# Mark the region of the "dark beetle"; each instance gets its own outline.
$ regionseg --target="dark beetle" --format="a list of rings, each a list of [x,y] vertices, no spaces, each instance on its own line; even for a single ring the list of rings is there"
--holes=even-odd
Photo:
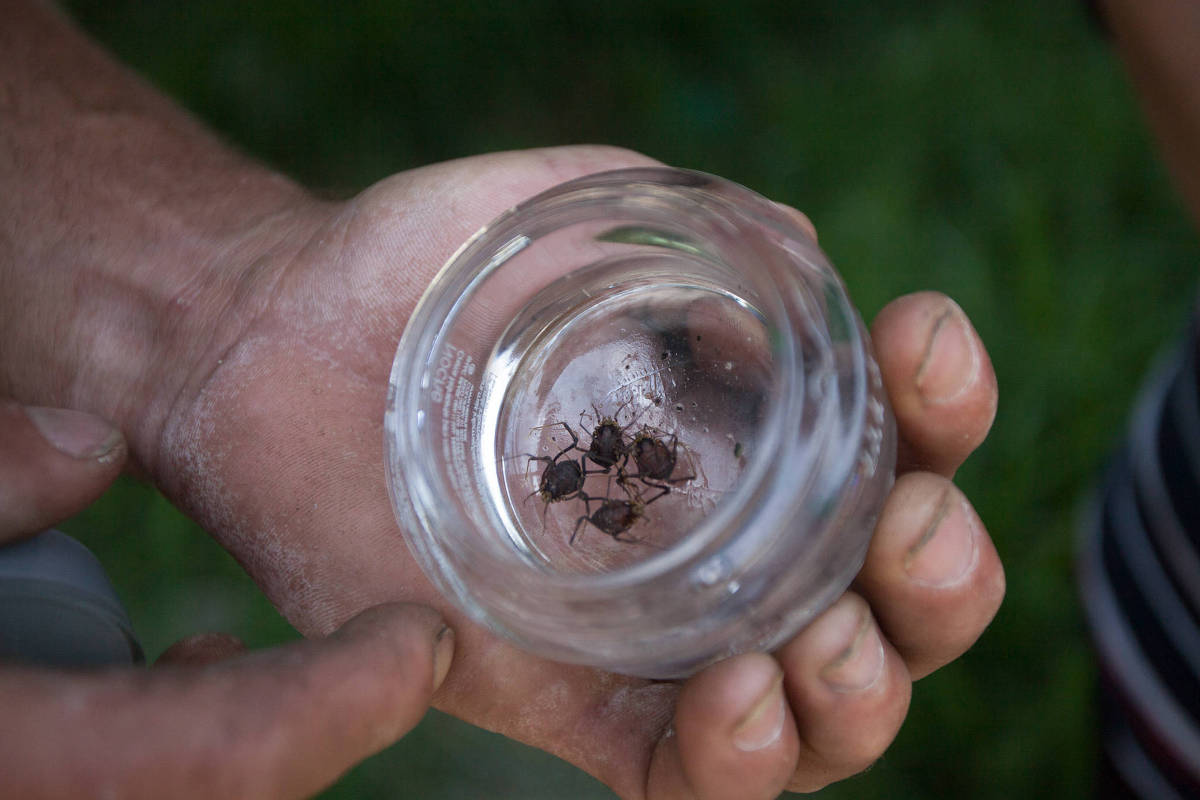
[[[632,539],[621,540],[621,536],[644,514],[644,505],[630,500],[608,498],[604,500],[596,512],[582,515],[577,521],[569,543],[573,545],[584,522],[588,522],[617,541],[637,541]],[[585,503],[589,500],[585,496]]]
[[[646,506],[668,493],[669,489],[665,488],[648,500],[644,500],[622,480],[620,483],[629,495],[629,499],[605,498],[596,512],[591,512],[590,505],[592,498],[585,494],[579,493],[585,503],[586,513],[577,519],[575,529],[569,541],[572,546],[584,523],[589,523],[617,541],[639,543],[641,539],[621,537],[644,515]]]
[[[585,474],[579,462],[574,460],[556,461],[551,460],[544,469],[540,479],[538,493],[543,500],[548,503],[562,501],[579,494],[584,484]]]
[[[590,445],[584,456],[600,467],[606,473],[628,455],[628,446],[625,440],[624,430],[614,417],[602,417],[597,407],[593,404],[593,409],[599,422],[592,431]]]
[[[528,456],[530,462],[546,462],[539,482],[538,494],[546,504],[565,500],[581,495],[587,473],[581,460],[559,460],[572,449],[580,450],[577,436],[567,423],[559,422],[571,437],[572,443],[552,456]]]
[[[622,475],[623,481],[638,479],[645,485],[669,491],[667,484],[677,484],[692,480],[697,476],[693,474],[672,477],[677,465],[679,443],[677,437],[672,435],[669,447],[649,429],[644,429],[636,435],[630,448],[630,454],[639,471],[632,475]]]
[[[649,431],[643,430],[635,436],[631,449],[631,454],[638,468],[638,474],[634,477],[661,480],[670,479],[676,465],[678,441],[672,436],[672,447],[668,448],[660,438],[651,435]]]
[[[618,424],[613,419],[605,419],[593,430],[591,443],[585,457],[607,471],[617,464],[627,453],[627,448],[622,431]]]

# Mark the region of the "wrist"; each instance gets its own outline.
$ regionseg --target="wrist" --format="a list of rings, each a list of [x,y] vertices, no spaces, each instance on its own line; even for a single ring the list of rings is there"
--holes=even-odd
[[[95,224],[111,228],[111,236],[88,235],[88,246],[49,246],[44,257],[0,265],[0,281],[8,290],[0,327],[0,391],[27,403],[77,408],[102,415],[124,430],[135,464],[153,469],[161,430],[173,406],[185,399],[254,317],[306,237],[310,223],[323,208],[296,187],[272,179],[272,190],[252,192],[242,199],[237,223],[215,212],[203,223],[172,218],[174,213],[161,208],[137,220],[114,220],[106,213]]]
[[[101,51],[51,8],[30,2],[13,4],[0,31],[0,254],[0,391],[26,403],[78,408],[105,416],[123,428],[136,459],[149,467],[164,415],[208,354],[219,349],[229,326],[236,326],[254,292],[284,263],[295,232],[320,207],[300,187],[230,149],[183,111]]]

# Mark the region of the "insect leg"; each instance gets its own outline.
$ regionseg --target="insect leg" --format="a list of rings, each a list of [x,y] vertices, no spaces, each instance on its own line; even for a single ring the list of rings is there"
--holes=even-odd
[[[585,514],[577,518],[573,532],[568,542],[570,546],[573,546],[583,524],[590,521],[590,503],[592,498],[581,490],[577,494],[583,501],[585,505]]]

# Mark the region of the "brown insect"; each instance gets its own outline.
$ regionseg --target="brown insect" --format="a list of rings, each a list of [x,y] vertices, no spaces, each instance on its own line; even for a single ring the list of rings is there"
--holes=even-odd
[[[530,462],[546,463],[540,478],[538,490],[528,496],[538,494],[546,504],[567,500],[577,496],[582,496],[582,491],[588,471],[584,468],[583,459],[575,459],[559,460],[570,450],[580,450],[578,437],[567,423],[559,422],[571,438],[572,443],[552,456],[527,456]]]
[[[615,541],[639,543],[643,540],[629,536],[622,538],[636,522],[644,516],[646,506],[665,495],[668,491],[661,491],[649,500],[642,501],[635,493],[631,493],[628,499],[607,498],[600,502],[600,506],[595,512],[591,512],[590,503],[594,499],[581,493],[587,513],[579,517],[569,542],[572,546],[585,522],[611,536]]]
[[[594,404],[593,411],[599,422],[592,430],[590,443],[584,458],[593,462],[606,473],[628,456],[628,445],[625,439],[625,430],[618,422],[615,416],[605,418]]]
[[[694,474],[673,477],[678,461],[678,438],[672,434],[670,447],[649,429],[643,429],[634,438],[629,450],[631,456],[638,469],[636,474],[622,476],[622,480],[638,479],[646,485],[669,491],[669,484],[681,483],[694,479]]]

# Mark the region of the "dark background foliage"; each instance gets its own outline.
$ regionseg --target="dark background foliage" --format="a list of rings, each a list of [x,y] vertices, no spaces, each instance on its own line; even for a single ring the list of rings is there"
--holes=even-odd
[[[673,164],[718,173],[808,212],[867,319],[897,293],[936,287],[960,300],[991,349],[1002,393],[994,434],[958,477],[990,528],[1008,568],[1010,595],[993,626],[965,658],[916,685],[912,712],[895,745],[871,771],[821,794],[829,798],[1084,798],[1090,785],[1095,742],[1094,673],[1073,581],[1073,530],[1078,506],[1122,426],[1140,375],[1155,352],[1177,332],[1190,304],[1198,252],[1195,235],[1157,160],[1115,56],[1075,3],[824,0],[806,3],[538,2],[467,4],[353,0],[324,4],[279,0],[164,3],[76,0],[67,4],[81,24],[126,62],[245,150],[326,194],[349,194],[398,169],[485,151],[588,141],[627,145]],[[96,550],[108,565],[152,657],[174,639],[200,629],[226,629],[261,647],[295,636],[227,556],[148,487],[126,480],[68,527]],[[413,735],[357,768],[327,793],[329,797],[609,797],[608,790],[559,761],[434,712]]]

